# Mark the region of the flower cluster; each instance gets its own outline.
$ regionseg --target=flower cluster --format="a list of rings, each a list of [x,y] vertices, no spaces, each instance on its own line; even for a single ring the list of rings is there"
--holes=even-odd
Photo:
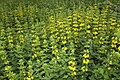
[[[88,50],[84,50],[83,61],[84,66],[80,69],[84,72],[87,71],[88,71],[88,67],[89,59],[88,60],[89,56],[89,50],[87,49]]]

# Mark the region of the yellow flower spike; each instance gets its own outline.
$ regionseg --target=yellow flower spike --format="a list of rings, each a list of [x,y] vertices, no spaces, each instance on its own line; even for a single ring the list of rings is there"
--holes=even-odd
[[[80,25],[81,27],[86,25],[82,23]]]
[[[89,54],[86,54],[86,53],[82,56],[85,58],[89,58]]]
[[[83,64],[88,64],[89,63],[89,59],[83,59]]]

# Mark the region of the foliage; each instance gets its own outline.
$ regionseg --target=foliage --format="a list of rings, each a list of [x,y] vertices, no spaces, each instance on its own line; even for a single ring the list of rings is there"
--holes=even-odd
[[[61,1],[55,0],[40,0],[22,1],[21,2],[13,0],[17,4],[13,3],[9,3],[13,1],[5,2],[0,3],[0,80],[119,80],[120,78],[120,24],[120,20],[119,11],[113,9],[113,5],[109,3],[107,4],[98,2],[94,2],[90,1],[90,3],[86,0],[86,2],[77,0],[59,0]]]

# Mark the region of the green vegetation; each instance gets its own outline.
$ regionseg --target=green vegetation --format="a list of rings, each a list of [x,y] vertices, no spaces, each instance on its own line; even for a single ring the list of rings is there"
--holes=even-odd
[[[82,0],[28,0],[3,0],[5,1],[0,0],[0,80],[120,80],[120,10],[119,6],[120,0]]]

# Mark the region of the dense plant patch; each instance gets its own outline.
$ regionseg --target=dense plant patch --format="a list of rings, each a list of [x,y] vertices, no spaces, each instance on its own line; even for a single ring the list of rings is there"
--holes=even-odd
[[[100,5],[95,3],[87,6],[83,1],[79,3],[74,1],[69,1],[69,7],[64,1],[56,1],[56,4],[58,3],[58,5],[52,5],[52,0],[48,5],[46,0],[46,4],[41,1],[41,5],[37,4],[29,4],[31,5],[19,3],[18,7],[9,6],[13,9],[12,10],[6,6],[0,8],[1,12],[0,17],[0,70],[0,80],[119,80],[120,78],[120,17],[119,11],[114,11],[112,4],[104,4]],[[44,4],[46,7],[41,6]]]

